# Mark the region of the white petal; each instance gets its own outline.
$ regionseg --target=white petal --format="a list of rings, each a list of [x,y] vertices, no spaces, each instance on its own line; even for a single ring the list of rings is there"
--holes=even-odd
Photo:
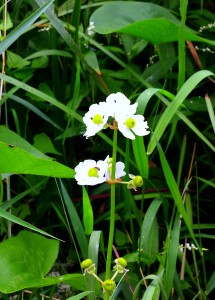
[[[92,160],[85,160],[84,162],[80,162],[75,168],[75,173],[76,171],[75,178],[77,181],[78,185],[94,185],[102,183],[106,181],[105,173],[107,169],[107,165],[105,161],[100,161],[96,163],[96,161]],[[88,173],[91,168],[97,168],[98,170],[98,177],[89,176]]]
[[[151,131],[147,131],[148,127],[146,120],[144,123],[144,117],[141,115],[136,115],[134,116],[133,117],[136,122],[136,125],[132,129],[135,134],[139,136],[144,136],[149,134],[150,132]]]
[[[133,140],[134,138],[135,140],[135,137],[131,130],[123,123],[125,122],[118,122],[118,128],[121,133],[126,137]]]
[[[87,127],[86,131],[84,135],[87,138],[91,136],[93,136],[98,132],[103,129],[107,122],[108,116],[106,113],[105,108],[106,107],[99,105],[101,104],[95,104],[91,105],[88,112],[84,115],[83,120]],[[95,124],[93,121],[94,116],[98,114],[101,115],[102,119],[102,123],[100,124]]]
[[[116,169],[115,178],[120,178],[126,175],[125,171],[124,170],[125,166],[123,162],[117,162],[116,165]]]

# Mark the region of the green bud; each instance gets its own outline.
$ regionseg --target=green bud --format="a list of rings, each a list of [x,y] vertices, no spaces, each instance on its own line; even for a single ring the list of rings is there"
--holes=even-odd
[[[94,168],[89,169],[88,174],[89,177],[100,177],[98,176],[98,172],[97,168],[94,167]]]
[[[131,117],[126,120],[125,125],[130,129],[134,128],[136,124],[136,121],[132,118]]]
[[[143,180],[141,176],[135,176],[133,180],[135,186],[137,187],[141,187],[143,184]]]
[[[113,292],[116,286],[115,281],[110,279],[108,279],[104,281],[102,285],[104,290],[105,291],[109,293],[110,294]]]
[[[103,123],[103,120],[101,115],[100,114],[96,114],[93,118],[92,121],[96,124],[98,125]]]
[[[93,261],[90,259],[85,259],[85,260],[81,262],[81,267],[82,269],[86,269],[93,265]]]
[[[142,177],[138,175],[139,176],[129,175],[130,179],[131,178],[133,179],[129,181],[127,187],[128,189],[132,189],[136,190],[137,187],[141,187],[143,185],[143,181]]]
[[[127,266],[127,262],[124,258],[120,257],[117,259],[117,263],[122,267],[125,268]]]

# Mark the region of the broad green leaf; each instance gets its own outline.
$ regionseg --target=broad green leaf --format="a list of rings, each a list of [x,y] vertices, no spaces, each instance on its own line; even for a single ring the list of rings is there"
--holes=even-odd
[[[10,213],[7,212],[1,208],[0,209],[0,217],[4,218],[12,222],[20,225],[24,227],[39,233],[45,235],[54,239],[58,239],[57,238],[49,234],[44,231],[39,229],[33,225],[15,216]]]
[[[26,288],[37,286],[37,280],[42,283],[41,279],[49,272],[58,256],[59,246],[59,242],[55,240],[48,239],[40,235],[26,231],[22,231],[16,236],[4,241],[0,245],[0,290],[5,293],[9,293],[17,291]]]
[[[54,160],[53,159],[47,156],[34,147],[23,138],[16,133],[4,126],[0,126],[0,141],[5,143],[11,146],[17,147],[29,153],[30,154],[39,158],[50,160]]]
[[[61,155],[61,153],[60,153],[55,149],[51,140],[45,133],[41,133],[34,136],[34,147],[41,151],[43,153],[50,153],[57,154]]]
[[[9,13],[7,13],[6,18],[6,30],[8,30],[13,27],[13,24],[10,17]],[[4,21],[3,18],[0,22],[0,30],[3,31],[5,26],[4,25]],[[1,8],[0,10],[1,12]]]
[[[23,61],[21,56],[8,50],[6,51],[7,57],[6,64],[10,69],[15,68],[21,68],[29,65],[30,63],[31,62],[27,60]]]
[[[83,222],[85,230],[85,234],[88,235],[90,235],[92,233],[93,229],[93,225],[94,221],[93,212],[90,200],[87,192],[85,187],[83,185],[82,189],[83,199]]]
[[[0,46],[0,55],[3,52],[12,44],[24,33],[26,32],[26,31],[45,10],[51,5],[54,0],[49,0],[34,13],[27,18],[13,30],[9,33],[5,39],[1,41]]]
[[[0,154],[1,160],[0,169],[0,173],[17,174],[30,174],[48,176],[60,178],[74,178],[74,170],[63,165],[57,162],[50,159],[45,159],[37,157],[24,150],[17,147],[13,145],[0,142]]]
[[[119,1],[108,3],[97,9],[92,15],[90,19],[95,25],[95,31],[101,34],[106,34],[116,32],[118,32],[137,36],[155,45],[168,42],[178,41],[179,28],[180,24],[178,19],[167,9],[153,3],[145,3],[126,1]],[[213,40],[205,39],[199,36],[193,31],[187,27],[184,32],[185,39],[192,41],[200,41],[215,45]]]

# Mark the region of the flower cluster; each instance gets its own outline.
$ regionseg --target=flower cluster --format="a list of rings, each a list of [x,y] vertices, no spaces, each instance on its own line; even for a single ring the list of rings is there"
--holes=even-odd
[[[149,134],[148,127],[147,123],[142,115],[135,115],[138,103],[130,104],[130,100],[122,93],[119,92],[115,94],[111,94],[107,97],[105,102],[100,102],[96,104],[91,105],[88,111],[83,118],[83,121],[87,127],[84,136],[88,138],[95,135],[95,134],[103,129],[108,127],[117,129],[126,137],[130,139],[135,139],[135,134],[139,136],[144,136]],[[111,121],[111,123],[108,122]]]
[[[113,268],[113,269],[115,272],[111,279],[107,279],[104,281],[103,281],[97,276],[96,271],[95,265],[92,260],[88,258],[81,262],[81,268],[83,269],[84,273],[83,272],[84,275],[89,274],[93,276],[98,280],[102,287],[104,293],[107,292],[108,294],[112,294],[114,291],[116,287],[116,284],[114,280],[117,275],[120,274],[124,274],[124,275],[130,270],[126,269],[127,263],[127,262],[124,258],[120,257],[116,259],[115,260],[115,265]]]
[[[97,104],[93,104],[89,107],[89,111],[84,115],[83,120],[86,126],[86,131],[83,135],[87,138],[93,136],[104,128],[109,128],[120,131],[124,136],[130,139],[135,139],[135,134],[141,136],[149,134],[147,123],[142,115],[135,115],[138,103],[132,104],[126,96],[119,92],[118,93],[109,95],[104,102],[100,102]],[[115,169],[115,174],[112,174],[112,159],[107,156],[104,161],[102,160],[97,161],[89,159],[79,163],[75,168],[75,178],[79,185],[94,185],[106,182],[110,184],[117,183],[127,184],[128,189],[133,189],[135,190],[143,185],[143,180],[141,176],[136,176],[129,174],[130,181],[124,183],[120,178],[126,175],[124,170],[125,166],[123,162],[116,162]]]
[[[179,246],[180,252],[183,252],[184,247],[185,248],[189,250],[194,249],[195,250],[199,249],[193,244],[190,245],[189,243],[186,243],[185,246],[182,244]]]
[[[93,160],[89,159],[79,163],[75,168],[75,173],[76,171],[75,178],[77,180],[78,185],[94,185],[102,183],[106,181],[110,181],[111,177],[112,169],[111,157],[110,159],[108,155],[104,161],[100,160],[97,162]],[[124,169],[125,165],[121,162],[117,162],[116,165],[116,170],[115,175],[116,181],[118,180],[125,175]]]

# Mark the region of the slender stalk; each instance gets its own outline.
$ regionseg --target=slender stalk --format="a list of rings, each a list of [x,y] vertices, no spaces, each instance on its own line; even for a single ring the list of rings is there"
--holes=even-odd
[[[187,12],[188,0],[181,0],[180,3],[180,7],[181,23],[179,28],[178,45],[178,86],[178,90],[181,88],[184,83],[185,79],[185,64],[186,66],[185,57],[185,36],[184,32],[185,30],[186,16]]]
[[[109,279],[111,275],[111,267],[112,253],[113,241],[114,237],[115,217],[115,183],[111,184],[110,206],[110,222],[109,235],[107,253],[106,268],[105,279]],[[114,182],[115,177],[116,165],[117,141],[117,131],[118,130],[114,129],[113,137],[113,141],[112,160],[112,167],[111,178]],[[109,299],[109,295],[110,294],[106,293],[104,295],[104,299],[108,300]]]

